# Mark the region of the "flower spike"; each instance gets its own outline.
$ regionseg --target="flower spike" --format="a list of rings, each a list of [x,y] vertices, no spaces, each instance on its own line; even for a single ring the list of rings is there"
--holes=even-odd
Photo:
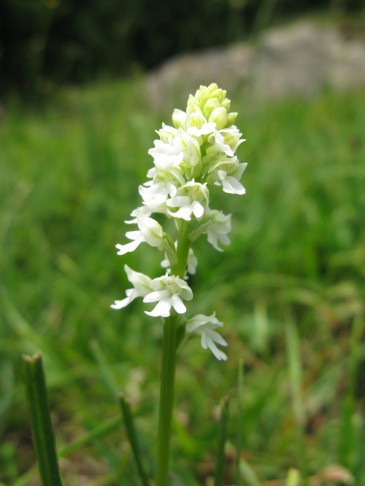
[[[188,276],[196,273],[197,259],[191,246],[201,235],[206,235],[208,242],[218,251],[222,251],[222,245],[230,244],[231,216],[210,207],[209,191],[212,186],[219,186],[224,193],[242,196],[246,191],[240,180],[248,164],[239,161],[235,152],[245,140],[238,128],[234,124],[238,113],[230,112],[230,101],[223,90],[213,83],[208,86],[200,86],[194,96],[190,94],[185,111],[175,109],[172,115],[172,125],[162,124],[162,128],[156,132],[158,136],[148,154],[153,158],[153,166],[147,171],[147,181],[140,186],[141,206],[131,212],[132,220],[125,223],[137,225],[137,229],[125,233],[130,242],[116,245],[119,255],[134,252],[143,242],[163,253],[161,266],[165,269],[166,274],[153,279],[126,266],[125,270],[133,288],[127,289],[125,299],[115,301],[111,308],[122,309],[138,297],[147,305],[154,304],[153,309],[144,311],[150,316],[166,318],[173,315],[184,315],[187,311],[186,303],[192,300],[193,292],[188,283]],[[200,334],[202,347],[210,350],[218,360],[225,360],[228,356],[217,346],[227,346],[226,342],[216,330],[224,325],[214,315],[208,316],[200,314],[185,322],[186,334]],[[167,219],[174,222],[167,233],[164,223]],[[171,227],[176,229],[175,233],[170,232]]]

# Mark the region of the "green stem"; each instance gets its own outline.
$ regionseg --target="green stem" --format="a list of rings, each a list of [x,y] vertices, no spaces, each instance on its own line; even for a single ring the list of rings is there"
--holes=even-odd
[[[157,441],[157,460],[156,479],[155,486],[166,486],[168,483],[167,479],[169,467],[170,445],[171,428],[174,394],[175,367],[176,365],[176,342],[177,316],[173,315],[164,320],[162,359],[160,398],[159,409],[158,440]]]
[[[177,342],[178,316],[173,314],[164,319],[161,376],[158,429],[156,479],[154,486],[167,486],[168,482],[168,477],[170,452],[171,425],[173,408]],[[177,262],[171,269],[173,275],[183,279],[186,273],[188,255],[190,247],[189,234],[189,223],[185,221],[181,220],[179,224],[179,231],[176,250]]]
[[[177,244],[177,264],[172,267],[172,274],[177,276],[183,279],[185,277],[188,255],[190,247],[189,234],[189,223],[181,219],[180,223]]]

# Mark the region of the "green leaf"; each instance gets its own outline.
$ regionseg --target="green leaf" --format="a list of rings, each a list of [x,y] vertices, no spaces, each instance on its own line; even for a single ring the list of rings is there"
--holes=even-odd
[[[33,438],[35,445],[39,465],[39,469],[43,486],[62,486],[59,469],[54,436],[49,409],[45,377],[43,367],[41,354],[38,353],[32,356],[24,356],[23,359],[25,366],[26,392]]]
[[[133,418],[131,411],[130,406],[126,398],[122,395],[120,395],[120,403],[122,412],[124,419],[127,434],[136,463],[137,469],[141,482],[142,486],[148,486],[149,482],[148,478],[142,463],[142,459],[139,447],[136,430]]]

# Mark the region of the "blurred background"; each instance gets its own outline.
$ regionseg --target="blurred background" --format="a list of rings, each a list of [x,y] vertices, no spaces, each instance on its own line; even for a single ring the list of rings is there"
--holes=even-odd
[[[232,214],[232,244],[220,255],[202,241],[197,243],[198,271],[191,284],[195,295],[188,314],[213,312],[224,322],[223,336],[229,342],[227,363],[220,363],[200,347],[199,340],[189,340],[179,355],[172,465],[174,485],[211,485],[214,474],[218,409],[224,395],[231,398],[225,485],[284,486],[289,470],[299,470],[306,485],[365,484],[365,438],[364,405],[365,383],[364,311],[365,285],[365,12],[363,0],[302,1],[280,0],[134,1],[1,0],[0,13],[0,485],[39,485],[25,399],[22,355],[42,351],[46,367],[50,402],[65,485],[139,485],[115,394],[122,390],[132,402],[147,467],[153,471],[162,327],[146,316],[139,301],[120,312],[110,310],[110,303],[123,297],[128,284],[123,269],[125,263],[152,276],[160,275],[159,255],[147,247],[124,257],[116,256],[115,243],[126,243],[124,221],[139,203],[138,185],[144,182],[152,160],[147,153],[162,122],[171,123],[171,109],[185,109],[186,96],[204,83],[218,82],[232,101],[232,110],[238,112],[237,124],[247,141],[239,149],[239,159],[249,164],[242,180],[248,193],[241,197],[213,192],[211,206]]]
[[[175,1],[157,0],[152,3],[147,0],[110,0],[103,2],[96,0],[86,1],[58,0],[2,0],[0,10],[0,67],[1,71],[0,92],[21,92],[24,96],[31,97],[38,93],[46,93],[56,85],[92,82],[98,78],[142,72],[158,65],[167,58],[178,53],[189,52],[214,46],[221,46],[247,38],[273,23],[281,22],[304,13],[327,10],[333,15],[341,16],[344,23],[350,14],[355,19],[364,6],[362,0],[253,0],[225,0]]]

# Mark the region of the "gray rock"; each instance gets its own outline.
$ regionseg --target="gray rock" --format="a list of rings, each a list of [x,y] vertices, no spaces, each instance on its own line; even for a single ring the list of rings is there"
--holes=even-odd
[[[224,48],[212,49],[197,53],[178,56],[168,61],[148,75],[146,81],[146,93],[154,108],[170,109],[184,102],[188,94],[195,91],[199,85],[214,82],[231,93],[246,91],[246,95],[264,99],[275,99],[290,96],[313,96],[324,88],[343,89],[365,86],[365,40],[347,38],[335,27],[323,26],[312,21],[301,21],[286,26],[273,28],[265,32],[257,44],[240,43]]]
[[[304,21],[290,25],[285,28],[277,29],[267,32],[255,52],[252,65],[252,90],[256,95],[266,98],[280,98],[284,96],[308,96],[316,94],[325,87],[336,89],[344,89],[365,85],[365,41],[346,39],[335,27],[323,27],[312,22]]]
[[[178,103],[185,103],[189,93],[194,93],[201,84],[205,85],[215,82],[221,87],[231,92],[243,86],[249,77],[249,70],[252,62],[253,50],[248,44],[238,44],[225,48],[217,48],[195,53],[178,56],[168,61],[147,76],[146,83],[147,96],[154,108],[172,108]]]

